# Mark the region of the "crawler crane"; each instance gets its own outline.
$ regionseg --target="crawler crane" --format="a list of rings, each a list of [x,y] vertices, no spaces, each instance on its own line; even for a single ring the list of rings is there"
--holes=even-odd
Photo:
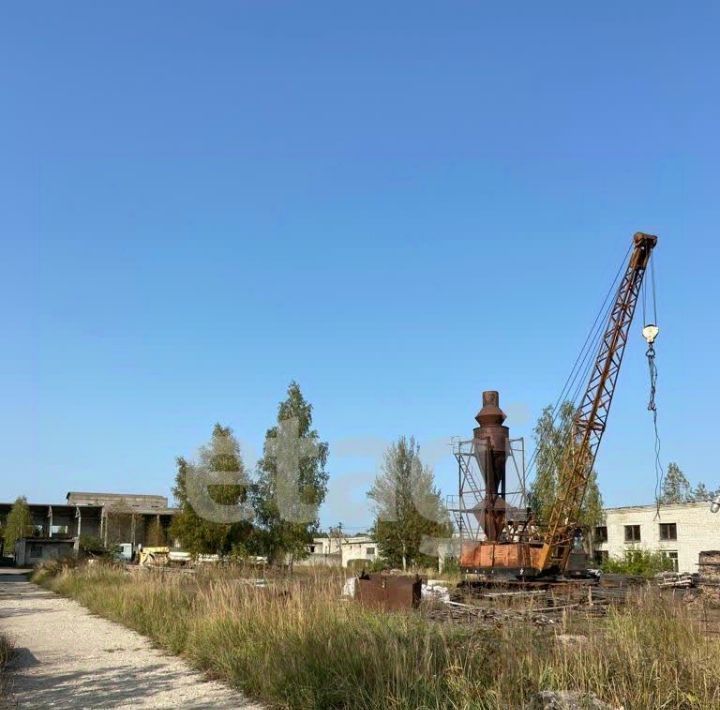
[[[506,523],[505,501],[494,491],[486,495],[483,512],[486,540],[464,543],[461,555],[461,568],[497,573],[507,571],[527,576],[564,572],[579,528],[578,518],[597,454],[605,429],[631,325],[641,291],[642,282],[658,237],[643,233],[635,233],[628,262],[612,303],[585,390],[574,418],[572,435],[558,465],[559,490],[544,530],[531,532],[529,525],[516,530],[512,540],[504,540],[494,533]],[[497,393],[487,393],[488,399],[478,417],[479,427],[476,431],[476,439],[483,436],[486,448],[495,446],[494,441],[485,432],[500,432],[505,416],[497,406]],[[648,324],[642,329],[649,346],[648,356],[653,353],[652,344],[659,331],[654,324]],[[492,463],[492,456],[483,466],[487,484],[493,479],[488,472]]]

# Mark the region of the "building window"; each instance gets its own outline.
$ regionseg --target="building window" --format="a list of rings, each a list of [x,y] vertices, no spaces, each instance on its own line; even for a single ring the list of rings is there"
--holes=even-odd
[[[369,547],[367,548],[366,549],[366,553],[368,556],[373,555],[375,555],[375,547]]]
[[[672,566],[671,568],[673,572],[678,572],[679,568],[678,561],[678,551],[666,551],[661,552],[663,558],[669,560]]]
[[[605,550],[595,550],[594,553],[594,560],[597,565],[601,566],[609,560],[609,552]]]
[[[314,554],[315,552],[315,545],[309,545],[309,550],[310,554]]]
[[[608,541],[608,533],[607,526],[597,526],[595,529],[595,541],[598,543],[604,543]]]
[[[624,527],[625,535],[625,539],[624,537],[626,543],[636,543],[641,541],[640,525],[626,525]]]
[[[672,541],[677,540],[677,527],[676,523],[660,523],[659,527],[660,533],[660,540],[667,541]]]

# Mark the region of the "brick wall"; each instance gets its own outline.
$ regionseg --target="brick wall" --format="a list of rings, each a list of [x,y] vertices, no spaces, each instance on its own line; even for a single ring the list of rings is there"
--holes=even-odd
[[[658,519],[656,505],[606,509],[605,514],[605,522],[608,538],[607,542],[595,544],[595,549],[607,551],[611,557],[623,557],[626,551],[635,548],[657,551],[677,552],[679,572],[698,572],[699,552],[720,549],[720,515],[711,513],[709,502],[661,506]],[[677,540],[660,540],[660,523],[667,524],[675,523],[677,533]],[[625,526],[640,525],[640,542],[636,543],[625,542]]]

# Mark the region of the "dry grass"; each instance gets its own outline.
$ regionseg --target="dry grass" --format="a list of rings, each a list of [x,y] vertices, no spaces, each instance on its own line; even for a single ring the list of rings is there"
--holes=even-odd
[[[3,700],[9,695],[10,684],[7,667],[14,653],[14,646],[5,636],[0,634],[0,706],[4,706]]]
[[[707,638],[686,608],[655,595],[639,597],[625,607],[611,611],[607,618],[586,622],[585,640],[569,645],[558,641],[554,632],[519,624],[487,629],[432,623],[417,613],[380,615],[339,599],[341,579],[330,574],[280,583],[270,589],[256,589],[229,574],[219,572],[196,576],[148,574],[138,578],[114,569],[67,569],[54,576],[41,574],[37,579],[46,586],[80,601],[94,612],[123,623],[154,639],[158,644],[189,659],[193,664],[278,708],[520,708],[528,706],[539,689],[566,689],[593,692],[612,705],[628,708],[720,708],[720,642]]]

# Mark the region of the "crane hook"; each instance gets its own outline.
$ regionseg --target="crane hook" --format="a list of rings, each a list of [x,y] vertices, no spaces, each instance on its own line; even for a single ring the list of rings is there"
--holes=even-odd
[[[644,326],[642,330],[643,337],[645,338],[649,346],[652,347],[659,333],[659,327],[653,323],[649,323]]]

